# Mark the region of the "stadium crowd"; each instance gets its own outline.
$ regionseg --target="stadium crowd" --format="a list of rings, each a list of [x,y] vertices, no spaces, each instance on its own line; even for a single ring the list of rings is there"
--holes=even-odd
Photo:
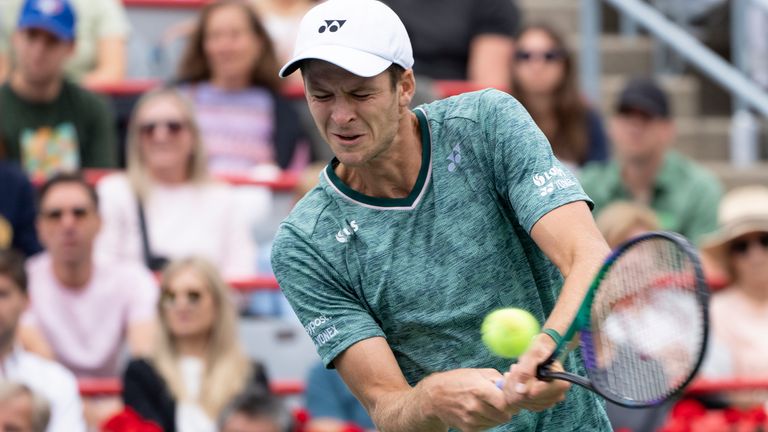
[[[271,275],[270,248],[277,221],[315,184],[330,155],[305,109],[300,77],[279,80],[278,69],[290,56],[300,19],[316,0],[218,0],[197,2],[194,21],[179,20],[166,34],[183,41],[175,74],[154,77],[151,85],[127,96],[111,90],[128,81],[128,50],[134,32],[120,0],[4,0],[0,8],[0,248],[0,430],[75,432],[79,431],[282,432],[293,431],[334,432],[376,429],[365,411],[333,369],[325,369],[318,359],[307,369],[298,403],[275,393],[268,365],[271,353],[246,348],[251,342],[238,331],[241,320],[296,319],[279,290],[235,290],[227,282]],[[614,101],[608,119],[583,97],[577,83],[577,66],[565,36],[546,23],[527,23],[514,0],[422,0],[418,1],[384,0],[401,17],[413,41],[419,103],[447,96],[446,82],[465,90],[493,87],[508,92],[522,103],[566,167],[575,173],[593,202],[598,226],[612,247],[641,232],[660,229],[681,233],[702,249],[708,278],[713,282],[711,348],[701,374],[711,378],[768,377],[768,186],[754,185],[727,190],[715,174],[676,149],[675,108],[663,85],[649,76],[630,79]],[[656,410],[613,414],[614,426],[639,431],[660,429],[669,407]],[[80,396],[78,382],[103,378],[120,379],[120,393]],[[765,393],[754,395],[723,394],[706,404],[748,407],[766,403]]]

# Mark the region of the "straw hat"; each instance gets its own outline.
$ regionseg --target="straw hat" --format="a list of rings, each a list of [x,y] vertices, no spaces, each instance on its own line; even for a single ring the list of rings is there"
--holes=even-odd
[[[768,232],[768,187],[754,185],[737,188],[724,195],[719,207],[718,220],[720,228],[703,239],[701,249],[720,261],[728,269],[727,261],[728,245],[734,239],[751,232]]]

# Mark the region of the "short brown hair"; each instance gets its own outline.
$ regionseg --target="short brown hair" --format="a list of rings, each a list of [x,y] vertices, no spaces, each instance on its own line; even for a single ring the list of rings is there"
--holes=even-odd
[[[76,184],[82,186],[87,193],[95,208],[98,209],[99,202],[98,195],[95,189],[84,177],[80,172],[60,172],[48,179],[40,188],[38,196],[38,209],[40,209],[45,196],[49,193],[52,188],[60,184]]]
[[[0,249],[0,275],[7,277],[25,294],[27,293],[28,280],[25,268],[25,259],[23,255],[14,249],[4,250]]]

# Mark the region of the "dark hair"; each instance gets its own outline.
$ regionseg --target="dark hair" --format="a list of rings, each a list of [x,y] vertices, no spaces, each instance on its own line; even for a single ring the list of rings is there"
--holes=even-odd
[[[236,414],[241,414],[251,418],[271,418],[279,425],[281,430],[286,431],[290,430],[291,426],[291,417],[289,412],[278,397],[261,388],[252,387],[235,397],[222,411],[219,417],[219,430],[223,430],[225,425],[229,418]]]
[[[546,33],[550,39],[554,42],[556,49],[562,53],[564,72],[562,82],[556,87],[554,97],[554,114],[558,127],[554,134],[549,131],[544,131],[555,155],[563,159],[576,161],[580,165],[587,161],[588,150],[587,109],[577,85],[572,54],[568,50],[562,37],[549,25],[538,23],[524,26],[516,37],[517,41],[528,31],[540,31]],[[520,102],[523,106],[527,106],[526,96],[515,79],[512,84],[512,93]]]
[[[391,80],[392,89],[395,90],[399,81],[402,77],[405,72],[404,68],[398,64],[392,63],[386,70],[390,76]]]
[[[54,175],[43,184],[39,190],[38,199],[38,208],[41,208],[45,197],[50,191],[54,187],[61,184],[76,184],[81,186],[85,189],[95,208],[98,208],[99,201],[97,192],[93,186],[89,183],[88,183],[80,172],[61,172]]]
[[[12,249],[4,250],[0,249],[0,274],[12,280],[25,295],[27,292],[27,275],[25,269],[25,259],[23,255],[17,251]]]
[[[183,57],[180,63],[177,75],[180,82],[193,82],[210,81],[212,74],[209,63],[204,50],[204,45],[206,34],[206,26],[211,15],[218,9],[229,6],[237,6],[245,13],[252,31],[263,43],[261,56],[251,70],[250,85],[266,87],[274,91],[278,90],[280,86],[278,63],[273,42],[260,18],[252,6],[243,0],[217,0],[204,6],[199,16],[194,30],[189,40]]]

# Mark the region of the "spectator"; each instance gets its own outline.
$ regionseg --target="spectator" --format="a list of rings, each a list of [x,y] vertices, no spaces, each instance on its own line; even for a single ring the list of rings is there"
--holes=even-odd
[[[57,174],[41,187],[37,225],[39,236],[47,251],[30,259],[27,264],[31,305],[22,320],[21,335],[24,346],[36,353],[55,358],[79,377],[109,377],[119,375],[122,351],[126,341],[131,353],[138,355],[148,352],[151,343],[157,288],[151,274],[141,267],[130,262],[109,264],[100,262],[92,258],[93,243],[101,224],[96,191],[77,174]]]
[[[41,251],[41,247],[38,241],[34,224],[36,214],[33,188],[30,182],[21,170],[13,164],[5,161],[0,161],[0,185],[3,185],[3,192],[0,196],[0,250],[7,248],[13,248],[22,251],[26,256],[30,256]]]
[[[401,18],[413,44],[415,74],[438,80],[463,80],[482,88],[491,87],[507,90],[512,76],[511,68],[514,49],[514,36],[520,16],[513,0],[482,0],[476,1],[454,0],[384,0]]]
[[[297,114],[290,103],[279,94],[278,70],[274,47],[262,23],[252,7],[244,0],[219,0],[204,6],[179,67],[179,78],[182,90],[192,99],[209,157],[209,166],[214,172],[244,174],[260,168],[302,169],[310,159],[309,145]]]
[[[310,419],[306,429],[313,432],[341,432],[350,427],[363,428],[369,430],[376,429],[366,410],[351,392],[335,369],[326,369],[323,363],[319,362],[309,370],[305,392],[305,403]]]
[[[46,432],[85,432],[85,426],[82,413],[82,406],[74,376],[61,365],[24,350],[16,344],[16,332],[20,316],[28,305],[27,276],[24,267],[24,258],[14,251],[0,251],[0,364],[3,378],[23,383],[46,398],[50,402],[51,414]]]
[[[75,32],[77,41],[73,56],[66,62],[65,71],[67,77],[86,86],[118,81],[124,79],[126,70],[126,43],[129,31],[129,24],[121,0],[69,0],[77,18]],[[23,0],[4,0],[0,12],[3,22],[1,28],[14,28],[14,21],[19,15]],[[0,51],[7,58],[8,47],[1,47]],[[9,35],[5,34],[2,40],[7,41]]]
[[[609,203],[619,200],[634,201],[651,207],[659,219],[662,228],[680,233],[695,243],[704,234],[713,230],[716,225],[716,209],[723,189],[714,175],[670,148],[675,136],[674,124],[666,95],[653,80],[638,78],[628,83],[618,98],[616,114],[612,120],[609,130],[614,147],[615,159],[609,162],[588,164],[581,172],[581,181],[585,191],[594,201],[596,215]]]
[[[153,91],[142,97],[135,107],[129,126],[128,161],[127,174],[115,173],[103,179],[98,186],[104,223],[102,232],[97,242],[97,252],[100,257],[111,262],[144,262],[154,270],[160,269],[164,261],[193,254],[206,256],[228,277],[253,275],[256,264],[255,242],[249,240],[248,214],[240,206],[231,187],[209,181],[201,136],[191,108],[183,96],[173,89],[164,88]],[[270,208],[270,195],[264,189],[250,203],[262,210]]]
[[[125,373],[123,395],[124,403],[145,418],[156,422],[166,431],[215,431],[214,421],[221,413],[223,408],[234,396],[251,387],[267,391],[267,378],[261,365],[250,361],[243,353],[237,341],[237,319],[235,310],[229,300],[229,291],[218,272],[210,263],[198,258],[189,258],[171,264],[164,272],[161,287],[161,299],[158,305],[160,320],[159,338],[149,356],[132,360]]]
[[[2,381],[0,384],[0,426],[4,432],[10,432],[14,431],[25,432],[46,432],[50,417],[50,407],[48,401],[26,386],[8,381]]]
[[[572,55],[567,49],[561,36],[554,29],[542,24],[525,27],[517,38],[512,84],[513,94],[524,106],[547,137],[553,149],[554,154],[563,162],[574,168],[579,167],[590,161],[604,161],[608,158],[607,140],[599,114],[585,103],[577,85]]]
[[[610,247],[614,248],[633,237],[649,231],[659,230],[659,224],[658,219],[653,211],[644,205],[633,202],[623,201],[617,201],[607,206],[596,220],[597,225]]]
[[[58,170],[72,170],[82,167],[109,167],[115,165],[115,141],[114,122],[104,101],[91,93],[64,79],[63,64],[73,54],[75,43],[75,15],[67,0],[26,0],[12,38],[17,63],[10,75],[10,79],[0,89],[0,105],[3,109],[3,121],[0,125],[0,138],[6,146],[7,157],[21,162],[26,172],[33,177],[47,177]]]
[[[275,396],[266,391],[251,390],[235,397],[223,411],[219,421],[219,431],[224,432],[288,432],[291,424],[290,414],[281,401]]]
[[[722,345],[730,358],[730,371],[712,371],[741,378],[768,377],[768,345],[764,339],[768,329],[768,189],[764,186],[747,186],[732,190],[723,198],[718,215],[719,229],[704,239],[702,249],[720,263],[730,280],[730,285],[712,296],[710,307],[712,328],[715,340]],[[741,403],[753,404],[759,401],[749,398],[735,400]]]

